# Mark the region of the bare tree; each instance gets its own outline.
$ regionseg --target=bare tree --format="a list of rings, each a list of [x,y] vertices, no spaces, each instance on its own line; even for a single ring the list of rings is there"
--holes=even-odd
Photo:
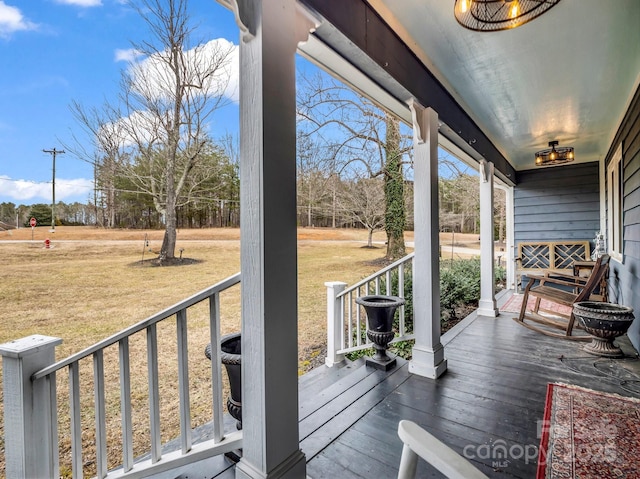
[[[228,102],[228,89],[233,52],[235,48],[230,42],[214,41],[191,46],[193,28],[189,23],[188,0],[141,0],[132,5],[145,21],[151,34],[149,39],[133,45],[140,61],[132,61],[123,73],[121,84],[119,123],[133,151],[130,161],[125,165],[124,172],[136,189],[151,196],[155,209],[164,217],[165,233],[159,258],[161,262],[173,259],[176,245],[177,207],[190,201],[211,172],[206,170],[194,175],[195,168],[209,144],[207,130],[213,113]]]
[[[96,184],[104,194],[107,216],[105,223],[110,227],[116,223],[116,192],[142,194],[150,198],[154,208],[164,221],[165,232],[159,260],[163,262],[174,258],[176,242],[177,208],[206,196],[211,197],[211,177],[221,172],[221,163],[211,159],[224,154],[210,140],[207,133],[214,113],[228,102],[235,93],[229,90],[236,47],[225,39],[192,45],[191,40],[194,28],[190,23],[187,0],[131,0],[130,4],[145,21],[150,34],[146,40],[133,44],[132,59],[122,74],[118,101],[105,104],[102,109],[86,109],[76,102],[71,108],[78,121],[94,140],[94,151],[90,152],[77,148],[76,153],[94,164]]]
[[[72,134],[72,142],[63,142],[65,148],[79,158],[90,163],[94,166],[94,200],[96,220],[101,226],[111,228],[116,226],[116,197],[117,193],[115,184],[117,173],[130,157],[130,149],[127,144],[124,126],[119,120],[119,112],[106,102],[101,108],[93,107],[88,108],[74,100],[70,106],[71,112],[80,126],[90,138],[92,149],[88,149],[82,141]],[[98,206],[104,200],[103,214],[99,214]]]
[[[405,225],[404,194],[404,173],[411,147],[411,135],[401,133],[400,121],[371,102],[338,82],[321,74],[310,76],[300,73],[298,84],[298,107],[299,127],[305,135],[312,135],[316,141],[324,143],[330,154],[325,155],[328,168],[339,175],[348,169],[358,177],[365,173],[371,178],[382,177],[384,181],[385,203],[385,228],[387,235],[387,259],[394,260],[405,255],[404,230]]]
[[[506,233],[506,191],[502,189],[494,189],[494,209],[495,221],[497,224],[497,240],[502,243],[506,242],[505,241]]]
[[[338,195],[338,204],[343,213],[351,219],[366,228],[368,232],[368,240],[367,247],[373,248],[373,232],[383,229],[385,222],[385,218],[384,209],[380,206],[384,204],[385,197],[384,192],[384,182],[378,178],[364,178],[358,180],[346,183]]]
[[[333,188],[331,172],[326,169],[327,165],[323,157],[323,148],[309,136],[298,133],[297,142],[297,200],[298,208],[306,212],[306,221],[302,222],[308,226],[314,226],[314,208],[324,208],[332,193],[327,188],[330,183]]]

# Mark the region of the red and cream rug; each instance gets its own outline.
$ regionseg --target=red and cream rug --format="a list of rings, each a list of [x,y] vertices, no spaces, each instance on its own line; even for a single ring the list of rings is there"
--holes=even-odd
[[[541,429],[541,441],[538,460],[537,479],[635,479],[640,477],[640,400],[563,384],[548,384],[544,418]]]

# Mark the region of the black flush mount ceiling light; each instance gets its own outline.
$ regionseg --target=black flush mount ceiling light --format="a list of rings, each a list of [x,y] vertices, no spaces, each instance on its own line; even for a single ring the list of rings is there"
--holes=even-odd
[[[468,29],[476,31],[495,31],[515,28],[528,22],[541,15],[557,4],[561,0],[455,0],[454,15],[459,24]]]
[[[557,147],[559,141],[551,141],[549,144],[550,148],[536,152],[535,157],[535,161],[537,166],[555,165],[570,162],[575,159],[573,147]]]

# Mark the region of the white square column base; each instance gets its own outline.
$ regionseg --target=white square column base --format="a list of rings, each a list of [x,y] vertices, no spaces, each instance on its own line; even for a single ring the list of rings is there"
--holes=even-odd
[[[444,349],[441,344],[437,349],[412,348],[412,359],[409,364],[409,372],[420,376],[432,379],[436,379],[446,372],[447,368],[447,361],[444,357]]]

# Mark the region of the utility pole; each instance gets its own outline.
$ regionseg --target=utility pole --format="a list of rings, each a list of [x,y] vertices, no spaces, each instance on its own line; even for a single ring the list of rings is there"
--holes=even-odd
[[[55,232],[55,162],[57,154],[63,154],[66,152],[63,150],[58,150],[57,151],[55,147],[51,150],[47,150],[43,149],[43,152],[52,154],[53,165],[52,172],[52,209],[51,232]]]

